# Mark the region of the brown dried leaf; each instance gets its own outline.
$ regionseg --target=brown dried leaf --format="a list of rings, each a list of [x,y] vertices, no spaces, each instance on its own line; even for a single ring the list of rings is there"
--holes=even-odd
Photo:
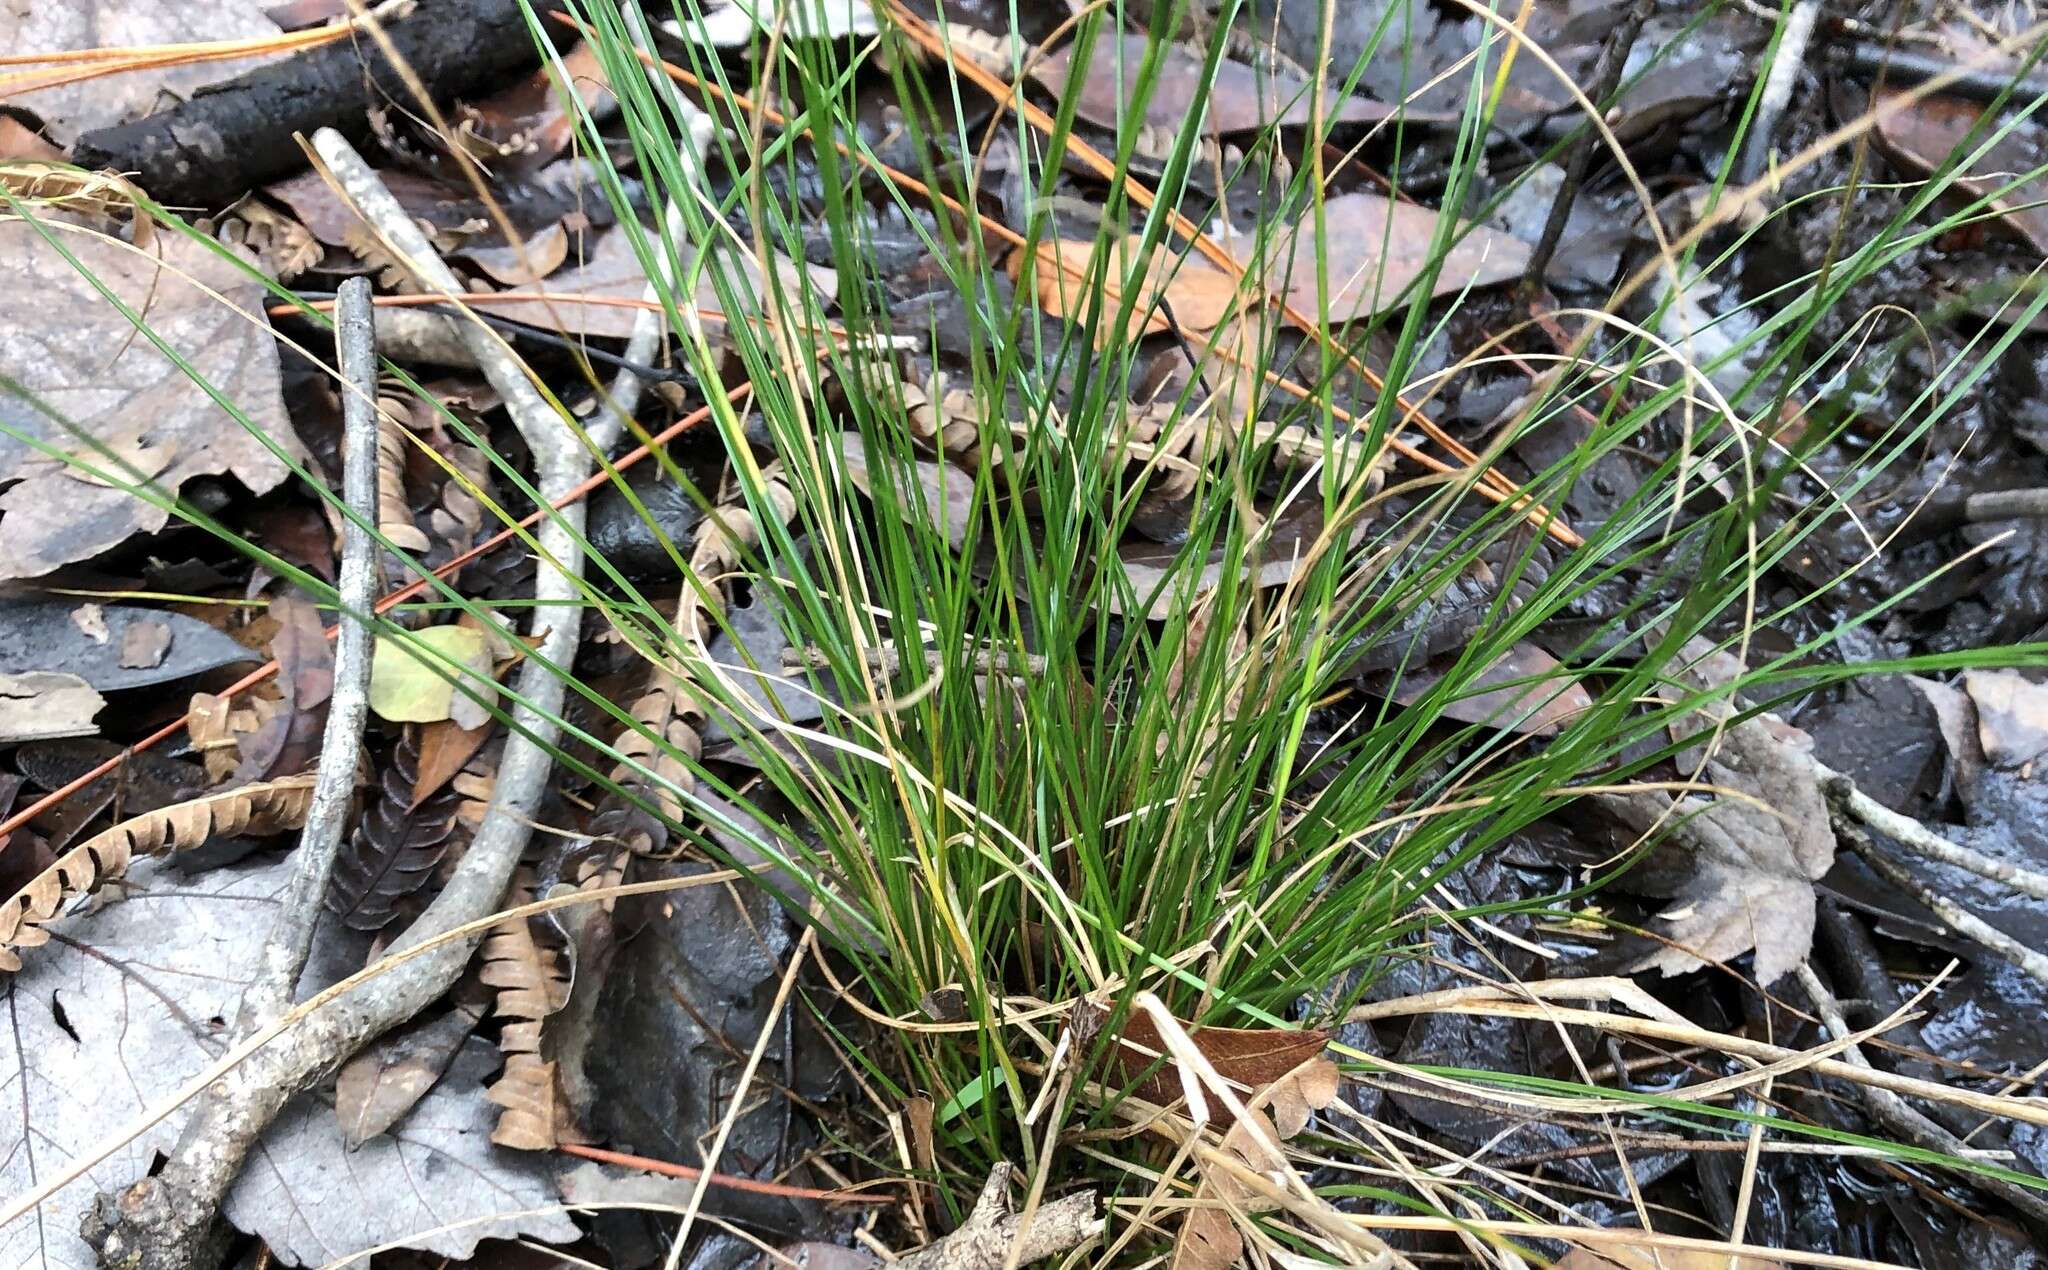
[[[1324,205],[1329,321],[1340,325],[1393,307],[1430,264],[1441,217],[1435,210],[1365,192],[1355,192],[1326,200]],[[1318,320],[1320,298],[1315,220],[1307,214],[1296,227],[1277,229],[1262,247],[1254,235],[1227,236],[1223,244],[1271,292],[1281,296],[1310,322]],[[1517,238],[1479,225],[1455,239],[1445,254],[1430,295],[1438,296],[1518,278],[1526,269],[1531,249]]]
[[[1146,126],[1177,131],[1192,112],[1204,110],[1206,130],[1210,137],[1257,130],[1273,124],[1298,127],[1312,119],[1312,85],[1298,77],[1280,71],[1263,71],[1227,58],[1220,61],[1213,76],[1204,76],[1204,59],[1175,43],[1162,47],[1157,77],[1144,117]],[[1077,85],[1076,115],[1100,127],[1117,128],[1128,120],[1149,38],[1143,34],[1127,34],[1118,42],[1098,39]],[[1331,123],[1373,123],[1398,113],[1385,104],[1331,91],[1325,96],[1325,119]],[[1055,93],[1067,91],[1073,50],[1070,45],[1031,63],[1030,75],[1043,87]]]
[[[309,769],[320,749],[334,677],[334,647],[328,642],[319,610],[307,600],[293,594],[272,602],[270,614],[279,624],[269,647],[280,668],[276,681],[281,689],[277,712],[240,738],[241,761],[234,774],[238,783],[270,779]]]
[[[489,737],[493,729],[491,724],[465,729],[450,719],[433,723],[413,725],[417,738],[418,757],[408,811],[413,811],[440,791],[468,764]]]
[[[346,1148],[352,1151],[370,1139],[391,1129],[435,1086],[480,1021],[481,1010],[459,999],[450,1010],[383,1036],[344,1065],[336,1077],[334,1110]]]
[[[17,949],[39,946],[49,938],[43,927],[69,898],[96,892],[103,883],[122,877],[134,855],[189,850],[215,837],[250,836],[277,832],[301,826],[311,801],[312,777],[307,775],[210,794],[128,819],[70,849],[0,907],[0,970],[13,971],[21,968]]]
[[[167,492],[200,475],[230,473],[257,494],[275,487],[290,471],[265,445],[266,436],[291,451],[301,450],[282,402],[277,345],[261,315],[266,297],[260,285],[201,243],[170,235],[149,251],[138,251],[102,236],[51,229],[91,275],[90,281],[30,224],[17,220],[0,223],[0,255],[12,268],[9,286],[0,298],[0,374],[21,384],[22,395],[0,394],[0,481],[15,481],[0,500],[0,578],[33,577],[116,546],[133,534],[161,529],[170,513],[123,490],[80,481],[29,443],[31,438],[69,454],[84,443],[79,431],[119,450],[119,441],[146,442],[172,456],[154,482]],[[152,335],[249,420],[247,430],[100,295],[96,284],[148,319]]]
[[[1577,682],[1560,674],[1561,664],[1547,652],[1528,641],[1518,643],[1466,681],[1462,694],[1444,704],[1443,716],[1462,722],[1500,726],[1524,735],[1549,736],[1592,705],[1591,695]],[[1441,680],[1443,674],[1424,666],[1403,671],[1392,683],[1391,699],[1404,706],[1413,705]],[[1507,686],[1517,680],[1536,681]]]
[[[1153,250],[1123,333],[1117,331],[1112,320],[1125,292],[1120,280],[1128,277],[1142,236],[1132,235],[1114,251],[1099,288],[1090,269],[1094,243],[1074,240],[1045,241],[1037,245],[1031,276],[1040,307],[1048,314],[1081,322],[1098,303],[1100,316],[1096,336],[1097,348],[1116,348],[1143,335],[1168,331],[1176,322],[1183,331],[1202,333],[1217,327],[1236,305],[1238,282],[1199,257],[1179,258],[1163,247]],[[1021,252],[1012,257],[1009,270],[1013,279],[1022,282],[1025,258]]]
[[[574,136],[578,114],[566,106],[565,93],[558,89],[555,68],[550,65],[535,71],[530,77],[473,107],[463,109],[457,128],[458,141],[502,180],[514,180],[534,174],[563,152]],[[597,118],[605,114],[612,96],[600,60],[586,43],[579,43],[562,57],[562,70],[567,73],[567,89]]]
[[[1249,1029],[1207,1027],[1190,1030],[1190,1037],[1197,1048],[1222,1077],[1244,1087],[1240,1094],[1254,1096],[1273,1083],[1291,1075],[1326,1048],[1330,1037],[1326,1031],[1267,1028]],[[1134,1012],[1126,1022],[1113,1061],[1125,1084],[1137,1079],[1168,1049],[1156,1023],[1143,1012]],[[1180,1066],[1170,1058],[1132,1088],[1133,1095],[1160,1105],[1169,1105],[1184,1096]]]
[[[1889,112],[1878,115],[1877,138],[1888,156],[1912,173],[1930,174],[1965,147],[1971,152],[1986,146],[1973,164],[1953,176],[1958,187],[1980,197],[1988,197],[2012,233],[2039,251],[2048,254],[2048,178],[2038,174],[2048,165],[2048,138],[2036,123],[2016,120],[2008,127],[1993,131],[1979,128],[1985,107],[1961,98],[1937,95],[1925,97],[1898,110],[1904,91],[1892,89],[1878,94],[1872,106]],[[2036,174],[2015,184],[2015,177],[2027,173]]]

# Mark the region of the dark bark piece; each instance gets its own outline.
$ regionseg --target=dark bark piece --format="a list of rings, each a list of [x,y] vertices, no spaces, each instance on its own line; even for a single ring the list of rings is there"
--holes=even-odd
[[[255,186],[289,175],[307,165],[295,135],[330,126],[357,143],[370,134],[370,107],[390,102],[412,104],[414,95],[377,40],[361,35],[314,48],[209,88],[177,106],[136,121],[83,134],[74,145],[71,159],[83,167],[129,172],[143,189],[165,205],[213,208],[225,205]],[[385,29],[394,49],[437,99],[444,100],[496,86],[538,62],[537,50],[518,0],[435,0]]]

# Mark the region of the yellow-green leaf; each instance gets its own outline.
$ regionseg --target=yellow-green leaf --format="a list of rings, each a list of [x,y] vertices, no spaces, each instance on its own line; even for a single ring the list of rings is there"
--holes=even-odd
[[[495,698],[488,642],[481,631],[454,624],[420,629],[407,638],[380,637],[375,644],[369,688],[370,707],[379,717],[392,722],[434,723],[456,717],[472,718],[481,707],[458,691],[453,680],[460,672],[470,690],[483,693],[487,701]],[[426,649],[416,653],[410,645],[415,642]]]

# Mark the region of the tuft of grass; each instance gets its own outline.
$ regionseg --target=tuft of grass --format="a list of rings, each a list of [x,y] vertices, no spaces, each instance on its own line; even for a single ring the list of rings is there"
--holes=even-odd
[[[1386,381],[1424,397],[1497,356],[1425,371],[1427,352],[1473,295],[1430,301],[1439,267],[1464,230],[1517,185],[1483,177],[1511,39],[1487,47],[1465,71],[1464,113],[1451,130],[1431,267],[1399,303],[1297,348],[1256,269],[1238,288],[1243,361],[1189,341],[1199,370],[1149,407],[1131,400],[1155,347],[1115,336],[1161,308],[1160,279],[1206,266],[1168,209],[1203,225],[1233,213],[1208,190],[1256,188],[1266,209],[1256,233],[1306,223],[1325,292],[1332,269],[1319,158],[1332,130],[1263,134],[1218,157],[1190,116],[1163,151],[1139,132],[1178,4],[1157,5],[1145,57],[1115,66],[1130,106],[1094,207],[1078,210],[1060,173],[1077,128],[1071,91],[1040,127],[1016,100],[975,124],[976,89],[907,39],[882,8],[876,38],[800,39],[801,0],[740,60],[659,38],[638,2],[572,5],[619,98],[621,147],[583,118],[584,139],[708,403],[726,475],[703,489],[664,451],[656,460],[713,515],[746,516],[754,531],[719,577],[690,571],[691,544],[673,544],[688,604],[648,594],[594,554],[584,598],[706,717],[720,719],[757,782],[695,756],[558,666],[630,745],[575,727],[567,735],[631,761],[622,781],[559,758],[652,812],[679,802],[675,831],[713,852],[750,835],[813,908],[861,1022],[845,1045],[884,1102],[926,1092],[938,1103],[938,1192],[957,1213],[995,1160],[1050,1162],[1056,1179],[1094,1173],[1139,1196],[1157,1159],[1117,1128],[1116,1092],[1089,1087],[1085,1053],[1061,1056],[1062,1016],[1083,1000],[1109,1011],[1096,1051],[1144,990],[1189,1024],[1292,1026],[1335,1020],[1434,925],[1569,905],[1571,894],[1445,911],[1432,896],[1465,865],[1574,802],[1574,785],[1628,783],[1712,724],[1705,694],[1673,685],[1671,660],[1694,637],[1746,652],[1757,629],[1803,631],[1729,688],[1761,702],[1849,672],[1817,662],[1839,634],[1886,611],[1828,605],[1837,580],[1769,602],[1757,580],[1916,448],[2048,303],[2036,288],[1893,418],[1870,419],[1842,392],[1865,352],[1858,325],[1837,320],[1859,283],[1942,234],[1994,215],[1995,196],[1957,196],[1961,152],[1878,233],[1729,314],[1697,323],[1688,298],[1725,273],[1755,226],[1685,239],[1643,269],[1666,284],[1626,313],[1564,314],[1592,333],[1540,370],[1485,452],[1497,458],[1525,434],[1570,427],[1584,439],[1504,503],[1471,467],[1437,475],[1387,458],[1390,441],[1421,441],[1398,393],[1365,391],[1347,361],[1372,353]],[[903,323],[879,259],[882,215],[914,229],[955,302],[942,387],[931,378],[930,330]],[[773,605],[820,717],[800,722],[761,704],[748,681],[790,670],[749,659],[729,616],[741,591]],[[1565,527],[1553,511],[1603,455],[1649,454],[1651,473],[1602,523]],[[1041,321],[1030,278],[1010,283],[1008,257],[1087,244],[1071,322]],[[1453,717],[1496,662],[1541,633],[1559,662],[1483,723]],[[892,84],[912,172],[894,172],[856,122],[859,84]],[[1692,1133],[1740,1136],[1755,1114],[1637,1097]],[[1172,546],[1130,552],[1163,489],[1185,492],[1185,526]],[[1073,47],[1108,49],[1133,20],[1119,3],[1083,9]],[[964,208],[1027,206],[1019,248],[979,217],[940,210],[906,176]],[[332,589],[159,492],[152,495],[319,595]],[[1865,667],[1885,671],[2045,660],[2032,646]],[[1508,725],[1577,689],[1588,701],[1546,739]],[[1374,1194],[1457,1219],[1462,1209],[1337,1176],[1325,1198]],[[1358,685],[1368,658],[1392,692],[1427,660],[1434,678],[1404,706]],[[1431,658],[1423,636],[1449,605],[1472,608],[1451,655]],[[1612,1092],[1484,1073],[1444,1072],[1598,1104]],[[975,175],[986,132],[1012,153],[1000,190]],[[1822,481],[1812,462],[1855,428],[1860,459]],[[837,296],[770,262],[778,256],[836,269]],[[717,120],[711,153],[694,157],[686,140],[695,108]],[[641,64],[653,48],[701,84],[687,93]],[[1398,195],[1412,124],[1381,137]],[[1825,403],[1794,436],[1773,425],[1793,399]],[[893,1150],[850,1130],[843,1145],[894,1172]],[[696,793],[710,791],[758,820],[766,839],[712,809]],[[439,585],[437,601],[505,626],[496,610]],[[929,1002],[956,991],[966,1026],[932,1024]],[[466,443],[489,444],[393,367]],[[1266,366],[1297,384],[1259,412]],[[492,455],[505,488],[533,499],[513,462]],[[1351,1126],[1349,1153],[1400,1153]],[[1397,56],[1400,32],[1384,26],[1368,56]],[[1201,440],[1172,454],[1153,442],[1185,428]],[[1215,31],[1244,24],[1243,5],[1225,0]],[[1273,1237],[1316,1250],[1276,1214]],[[1209,76],[1224,54],[1220,35],[1201,48]]]

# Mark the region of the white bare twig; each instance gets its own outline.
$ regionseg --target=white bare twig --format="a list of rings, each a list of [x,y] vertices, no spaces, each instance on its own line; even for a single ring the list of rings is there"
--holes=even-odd
[[[102,1263],[142,1270],[187,1270],[204,1259],[218,1207],[256,1141],[289,1099],[320,1080],[372,1038],[412,1017],[447,991],[469,960],[480,934],[440,943],[315,1010],[218,1081],[199,1099],[167,1166],[118,1197],[102,1196],[92,1224]],[[550,773],[565,685],[555,669],[572,664],[578,647],[583,508],[578,502],[544,518],[535,534],[542,559],[535,585],[535,652],[520,671],[518,697],[490,808],[472,844],[443,890],[390,950],[401,953],[487,916],[499,903],[531,833],[532,820]],[[532,454],[538,494],[549,503],[563,500],[589,470],[590,454],[563,417],[543,399],[510,347],[482,323],[470,318],[461,327],[466,345],[503,402]],[[427,290],[456,301],[464,292],[417,226],[343,137],[323,128],[313,146],[351,202]],[[589,441],[601,450],[616,440],[617,417],[603,417],[589,429]]]
[[[332,693],[318,763],[318,775],[280,915],[264,949],[259,977],[244,998],[239,1022],[245,1035],[282,1016],[291,1004],[310,951],[323,900],[344,835],[358,768],[367,713],[372,641],[369,620],[375,598],[376,552],[368,527],[376,523],[379,467],[376,383],[375,316],[368,279],[358,277],[344,281],[337,293],[336,330],[339,369],[344,382],[343,497],[351,515],[344,519],[338,589],[341,611]]]

